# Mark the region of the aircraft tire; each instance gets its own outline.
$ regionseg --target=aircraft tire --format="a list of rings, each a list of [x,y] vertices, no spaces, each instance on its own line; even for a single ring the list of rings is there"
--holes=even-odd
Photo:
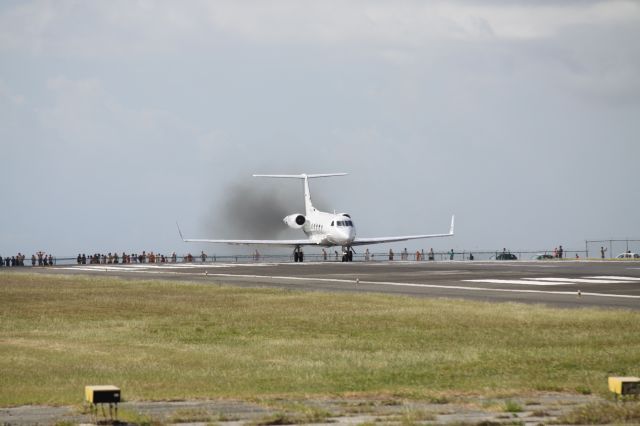
[[[347,253],[347,258],[349,262],[352,262],[353,260],[353,252],[349,251],[348,255]]]
[[[304,256],[304,254],[303,253],[299,253],[299,262],[303,262]]]
[[[294,252],[294,262],[296,262],[296,264],[299,260],[299,254],[296,250],[296,252]]]

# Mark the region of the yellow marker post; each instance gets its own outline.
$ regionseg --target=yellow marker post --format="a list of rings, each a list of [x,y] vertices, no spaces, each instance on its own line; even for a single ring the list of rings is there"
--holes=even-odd
[[[120,388],[112,385],[90,385],[85,387],[85,399],[91,406],[91,411],[97,422],[97,404],[101,404],[103,415],[106,417],[103,404],[109,404],[109,415],[112,420],[117,418],[118,404],[121,400],[121,393]],[[115,418],[113,415],[112,410],[115,405]]]
[[[616,398],[619,396],[636,395],[634,396],[640,395],[640,378],[636,377],[609,377],[608,380],[609,390],[616,394]]]

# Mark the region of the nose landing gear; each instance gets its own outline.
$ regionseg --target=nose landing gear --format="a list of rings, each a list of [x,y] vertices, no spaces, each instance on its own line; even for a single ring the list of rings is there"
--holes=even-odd
[[[349,262],[353,261],[353,249],[350,247],[343,247],[342,262]]]
[[[304,258],[304,254],[302,250],[301,246],[296,246],[294,250],[294,262],[303,262]]]

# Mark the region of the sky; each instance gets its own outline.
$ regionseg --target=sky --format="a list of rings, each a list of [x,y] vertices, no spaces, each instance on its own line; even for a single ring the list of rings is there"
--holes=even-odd
[[[451,215],[456,214],[456,237],[371,247],[374,252],[403,247],[466,250],[583,248],[585,239],[640,238],[640,174],[640,3],[636,1],[282,1],[27,1],[1,1],[0,8],[0,255],[46,251],[61,257],[82,252],[232,252],[231,247],[190,245],[180,241],[175,224],[178,220],[185,236],[196,238],[302,238],[302,232],[284,229],[282,216],[303,211],[301,182],[251,178],[253,173],[350,173],[345,177],[312,180],[310,189],[317,208],[351,213],[360,237],[447,232]],[[253,222],[274,223],[266,229]]]

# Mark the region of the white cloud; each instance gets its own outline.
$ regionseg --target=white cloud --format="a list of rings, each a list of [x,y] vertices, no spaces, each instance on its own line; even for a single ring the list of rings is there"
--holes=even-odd
[[[399,2],[343,1],[305,2],[290,0],[268,1],[129,1],[119,0],[106,2],[56,1],[41,0],[33,2],[19,2],[13,6],[6,6],[0,13],[0,49],[29,51],[38,54],[59,54],[66,55],[133,54],[168,51],[178,51],[186,46],[214,46],[224,37],[235,37],[250,43],[321,44],[358,43],[385,49],[389,47],[418,47],[435,40],[535,39],[554,36],[568,27],[579,25],[613,25],[640,22],[640,4],[625,0],[591,3],[584,2],[480,4],[482,3],[405,1]]]
[[[640,35],[640,3],[624,0],[584,2],[498,2],[348,1],[330,0],[319,2],[288,0],[264,1],[133,1],[117,0],[105,2],[63,1],[40,0],[31,2],[19,2],[0,8],[0,52],[17,52],[46,58],[55,57],[91,59],[108,57],[117,62],[144,56],[188,53],[215,57],[217,47],[235,46],[276,47],[281,50],[325,48],[344,51],[350,49],[400,67],[414,67],[422,61],[447,61],[442,56],[473,50],[483,53],[489,63],[523,57],[534,68],[544,68],[541,74],[552,75],[563,86],[595,96],[624,96],[632,100],[636,97],[637,75],[640,64],[636,40]],[[548,45],[558,51],[555,58],[531,48],[531,44]],[[626,37],[615,37],[619,28],[632,28]],[[476,69],[465,72],[477,73]]]

